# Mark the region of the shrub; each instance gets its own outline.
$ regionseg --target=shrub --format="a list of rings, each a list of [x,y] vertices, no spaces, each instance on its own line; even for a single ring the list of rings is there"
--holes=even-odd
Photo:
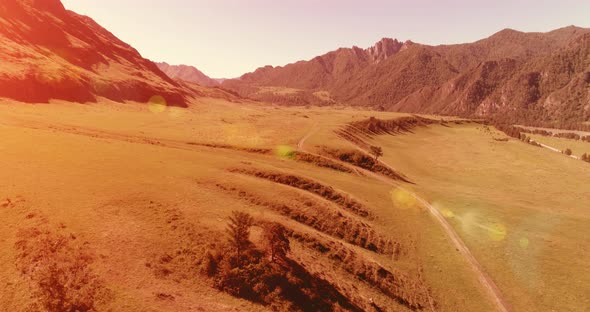
[[[68,236],[34,228],[20,233],[23,238],[17,242],[15,246],[18,252],[17,258],[18,260],[17,267],[24,276],[29,280],[32,292],[31,294],[36,301],[31,310],[43,310],[51,312],[72,311],[97,311],[100,304],[106,302],[110,295],[99,276],[93,272],[91,267],[95,259],[87,244],[80,244],[74,235]]]
[[[572,155],[572,150],[568,148],[563,151],[563,152],[565,155],[570,156]]]
[[[332,285],[320,278],[311,274],[303,267],[285,256],[290,244],[286,232],[282,225],[276,224],[264,224],[265,237],[274,243],[265,245],[266,250],[259,250],[247,240],[246,248],[240,251],[241,261],[236,261],[237,254],[228,251],[236,249],[234,236],[230,237],[229,244],[215,244],[206,256],[205,267],[212,270],[207,274],[212,278],[215,287],[232,295],[269,306],[276,311],[333,311],[338,304],[353,312],[361,309],[353,305]],[[233,212],[228,228],[237,228],[238,224],[247,228],[253,222],[250,216],[244,213]],[[280,253],[282,257],[280,262],[274,262],[263,255],[270,253],[270,248],[274,248],[275,256],[278,261]]]

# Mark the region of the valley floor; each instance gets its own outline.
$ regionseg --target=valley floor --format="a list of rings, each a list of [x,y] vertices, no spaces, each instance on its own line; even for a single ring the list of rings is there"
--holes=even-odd
[[[21,312],[32,302],[29,278],[18,269],[23,257],[21,248],[31,228],[74,236],[97,255],[92,267],[111,294],[103,307],[121,311],[256,311],[270,308],[231,296],[214,288],[211,280],[199,272],[197,265],[209,247],[224,240],[228,218],[234,209],[250,213],[260,223],[276,221],[292,231],[290,257],[318,281],[327,281],[352,309],[398,311],[495,311],[494,304],[465,259],[430,213],[394,186],[338,162],[327,167],[295,157],[297,147],[316,153],[325,147],[354,151],[353,145],[333,132],[349,122],[373,117],[392,119],[407,115],[318,108],[285,108],[202,98],[188,109],[173,108],[155,109],[137,103],[84,105],[59,102],[34,106],[0,100],[0,242],[3,252],[0,256],[0,307]],[[588,258],[588,201],[590,188],[572,181],[589,181],[590,165],[513,140],[499,142],[479,124],[445,125],[422,126],[404,134],[375,136],[370,143],[383,147],[383,159],[412,182],[399,184],[425,198],[446,217],[515,312],[540,310],[581,311],[590,307],[587,296],[590,273],[583,260]],[[252,240],[256,243],[259,230],[255,225]]]

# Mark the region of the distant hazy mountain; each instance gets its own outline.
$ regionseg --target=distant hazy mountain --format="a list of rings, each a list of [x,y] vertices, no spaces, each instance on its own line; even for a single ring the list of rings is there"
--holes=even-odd
[[[199,84],[203,86],[218,86],[224,79],[212,79],[196,68],[192,66],[182,65],[170,65],[164,61],[160,63],[156,63],[159,68],[171,78]]]
[[[388,39],[383,39],[370,49],[350,48],[339,49],[308,61],[302,61],[282,67],[266,66],[236,79],[224,81],[223,85],[251,98],[259,98],[287,104],[322,104],[341,103],[397,111],[446,114],[470,116],[487,116],[498,115],[516,120],[573,121],[590,120],[590,61],[589,52],[590,30],[571,26],[546,33],[525,33],[507,29],[474,43],[451,45],[431,46]],[[266,92],[278,88],[289,88],[290,92]]]

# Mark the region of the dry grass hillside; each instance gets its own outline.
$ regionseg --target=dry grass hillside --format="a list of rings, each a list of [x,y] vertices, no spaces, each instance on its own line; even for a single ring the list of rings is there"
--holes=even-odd
[[[589,30],[571,27],[543,34],[507,30],[472,44],[434,47],[384,38],[369,49],[341,49],[313,59],[277,68],[266,67],[215,87],[208,87],[203,74],[192,68],[170,68],[171,79],[150,61],[89,18],[66,10],[59,0],[5,0],[0,2],[0,109],[0,310],[7,311],[431,311],[589,311],[588,212],[590,166],[584,162],[540,147],[513,125],[517,121],[585,130],[588,120]],[[494,121],[508,136],[487,125],[490,121],[412,114],[414,113],[496,116]],[[538,140],[561,146],[571,141],[545,136]],[[574,156],[589,145],[579,140]],[[561,137],[580,137],[573,132]]]
[[[359,120],[371,116],[363,111],[319,109],[303,110],[203,99],[186,109],[171,107],[155,110],[141,104],[118,104],[102,100],[100,105],[89,106],[56,101],[42,106],[30,106],[3,99],[0,116],[2,161],[0,205],[2,212],[0,273],[9,281],[1,286],[0,305],[16,312],[35,305],[56,311],[70,307],[93,307],[100,311],[115,307],[118,311],[257,310],[278,309],[301,310],[398,311],[444,311],[492,309],[485,292],[437,224],[423,208],[392,199],[392,187],[364,173],[360,166],[325,156],[296,151],[300,139],[308,136],[303,148],[313,148],[316,139],[333,149],[345,149],[348,143],[333,132],[356,116]],[[241,263],[250,263],[239,271],[231,270],[236,261],[226,231],[232,211],[248,213],[253,219]],[[266,229],[275,224],[283,229],[290,248],[281,261],[267,262]],[[246,278],[257,288],[232,287],[236,277]],[[65,282],[58,304],[46,299]],[[49,278],[55,280],[50,288],[43,281]],[[398,118],[394,114],[382,113],[384,118]],[[82,273],[74,278],[72,269]]]
[[[73,307],[123,311],[316,310],[369,311],[495,311],[499,306],[518,311],[558,310],[579,312],[590,305],[584,298],[589,278],[583,262],[586,187],[562,184],[569,179],[585,179],[589,168],[584,162],[513,140],[486,126],[453,119],[323,108],[290,108],[203,98],[186,109],[169,106],[159,107],[135,103],[121,104],[102,99],[100,105],[85,105],[56,101],[38,107],[2,99],[0,114],[2,163],[0,205],[2,212],[0,272],[9,281],[0,288],[0,305],[16,312],[37,306],[54,312]],[[238,254],[227,230],[238,212],[249,217]],[[430,209],[437,210],[470,251],[462,251]],[[383,155],[376,161],[370,147],[380,147]]]
[[[581,182],[590,178],[590,167],[587,163],[547,149],[537,147],[506,136],[493,128],[478,124],[433,125],[405,135],[381,135],[373,138],[369,143],[381,146],[384,152],[383,160],[411,178],[422,195],[437,208],[454,227],[486,271],[490,274],[514,311],[584,311],[590,308],[590,302],[587,295],[590,273],[584,260],[588,255],[588,217],[586,209],[590,195],[588,186]],[[534,139],[542,143],[564,148],[570,140],[532,135]],[[580,145],[590,146],[587,142],[575,141]],[[582,147],[577,147],[575,155],[580,155]]]

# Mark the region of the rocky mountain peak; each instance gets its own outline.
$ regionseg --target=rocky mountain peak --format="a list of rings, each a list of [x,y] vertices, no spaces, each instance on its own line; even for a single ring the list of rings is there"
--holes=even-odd
[[[404,44],[396,39],[387,38],[383,38],[374,45],[366,50],[370,57],[373,62],[378,63],[388,58],[392,55],[400,51]]]

